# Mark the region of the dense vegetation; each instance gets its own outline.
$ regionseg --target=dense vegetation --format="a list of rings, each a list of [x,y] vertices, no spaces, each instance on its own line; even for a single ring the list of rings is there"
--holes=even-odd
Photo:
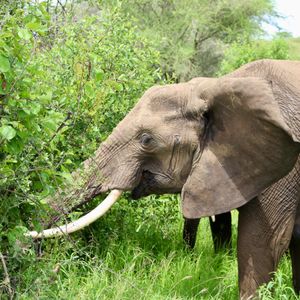
[[[55,1],[35,2],[24,0],[20,1],[3,1],[0,7],[0,248],[0,298],[15,297],[22,299],[232,299],[237,295],[236,255],[214,254],[207,223],[201,225],[197,246],[193,254],[185,250],[181,240],[182,220],[177,196],[150,196],[136,203],[122,198],[106,216],[85,230],[69,237],[33,244],[22,236],[27,227],[39,228],[47,211],[44,199],[69,180],[71,172],[96,149],[147,88],[155,84],[188,79],[194,76],[219,75],[226,73],[249,61],[261,58],[297,58],[297,40],[278,38],[271,41],[261,41],[259,25],[262,19],[276,14],[269,0],[234,1],[218,1],[212,6],[212,1],[152,1],[144,0],[71,2]],[[264,299],[280,297],[292,298],[289,261],[286,257],[273,282],[261,290]],[[73,213],[71,218],[75,218],[100,200],[96,198],[93,202]]]
[[[233,42],[249,42],[263,33],[260,27],[261,22],[265,19],[276,15],[271,1],[267,0],[232,0],[228,1],[192,0],[124,0],[120,2],[116,0],[103,1],[108,4],[109,8],[113,4],[121,3],[120,8],[121,12],[135,17],[139,28],[145,36],[149,38],[161,54],[161,68],[164,75],[168,75],[177,80],[187,80],[200,75],[205,76],[213,76],[218,70],[220,64],[224,58],[224,50]]]

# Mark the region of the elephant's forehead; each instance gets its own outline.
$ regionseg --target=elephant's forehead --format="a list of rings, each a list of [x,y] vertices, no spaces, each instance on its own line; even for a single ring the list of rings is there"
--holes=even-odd
[[[143,107],[148,110],[155,113],[159,111],[169,111],[180,110],[190,96],[192,92],[192,86],[187,83],[180,83],[178,84],[172,84],[164,86],[154,87],[148,90],[139,101],[139,106]]]
[[[155,87],[146,92],[135,106],[127,117],[131,124],[140,131],[141,129],[148,130],[152,132],[155,132],[164,137],[168,137],[171,135],[179,135],[187,139],[191,138],[196,138],[194,133],[199,131],[199,128],[194,128],[200,125],[193,120],[188,120],[183,114],[182,107],[190,96],[191,90],[191,86],[185,83],[179,84],[169,85],[162,87]],[[193,134],[193,137],[189,136]]]
[[[177,120],[182,118],[182,114],[183,108],[187,100],[187,95],[183,95],[180,93],[176,93],[177,89],[174,91],[172,87],[172,92],[166,92],[154,91],[156,92],[149,95],[144,95],[133,109],[132,114],[137,121],[145,122],[148,120],[152,120],[149,122],[167,122],[171,120]]]
[[[182,111],[177,109],[161,110],[160,108],[154,109],[155,108],[151,109],[150,110],[149,105],[142,105],[138,107],[137,107],[132,111],[131,116],[133,118],[137,125],[141,125],[149,127],[165,127],[178,126],[178,123],[183,122],[183,116],[181,112]]]
[[[176,113],[175,112],[171,113],[166,113],[162,114],[161,112],[153,113],[149,112],[144,114],[136,115],[135,117],[135,121],[138,127],[141,129],[155,133],[161,136],[166,138],[171,136],[172,137],[176,135],[180,137],[184,140],[197,139],[197,133],[200,128],[195,128],[200,125],[194,122],[188,121],[183,116]]]

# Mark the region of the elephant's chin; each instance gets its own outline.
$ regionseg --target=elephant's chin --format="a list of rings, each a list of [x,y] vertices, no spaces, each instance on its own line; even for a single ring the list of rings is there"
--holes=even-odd
[[[182,192],[181,191],[181,187],[175,187],[164,185],[157,178],[157,176],[149,171],[146,170],[142,172],[142,176],[140,181],[138,185],[133,189],[131,195],[133,200],[136,200],[142,197],[147,196],[151,194],[161,195],[162,194],[170,193],[174,194]],[[158,177],[163,178],[163,176],[158,176]]]
[[[150,194],[145,191],[147,190],[146,187],[142,184],[140,183],[139,185],[132,190],[131,195],[131,196],[133,200],[137,200],[142,197]]]
[[[155,179],[153,174],[149,171],[145,170],[142,173],[142,175],[139,184],[133,189],[131,194],[132,198],[132,199],[136,200],[144,196],[150,195],[150,194],[154,193],[155,187],[154,189],[152,188],[156,186],[157,183]]]

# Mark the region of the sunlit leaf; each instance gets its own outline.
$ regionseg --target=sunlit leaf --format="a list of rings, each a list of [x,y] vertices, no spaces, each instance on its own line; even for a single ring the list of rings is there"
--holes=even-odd
[[[85,86],[85,90],[86,94],[89,98],[94,98],[95,96],[95,90],[93,86],[89,83],[88,82]]]
[[[12,127],[8,125],[4,125],[0,127],[0,134],[4,139],[9,140],[13,139],[16,135],[16,130]]]
[[[48,118],[44,120],[42,124],[44,125],[42,126],[53,131],[56,130],[57,126],[56,122],[53,120],[49,118]]]
[[[18,35],[21,39],[28,40],[31,38],[31,34],[28,30],[24,28],[20,28],[18,31]]]
[[[36,31],[40,30],[42,27],[41,23],[37,22],[30,22],[26,24],[26,27],[29,29]]]
[[[98,72],[95,72],[95,79],[98,81],[102,81],[104,77],[104,73],[100,71],[96,71]]]
[[[2,55],[0,55],[0,72],[4,73],[10,71],[10,63],[8,58]]]

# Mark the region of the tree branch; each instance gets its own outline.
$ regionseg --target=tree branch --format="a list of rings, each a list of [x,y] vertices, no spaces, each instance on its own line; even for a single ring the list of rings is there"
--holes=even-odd
[[[7,288],[9,299],[12,300],[14,295],[14,292],[11,286],[10,282],[10,278],[6,264],[5,258],[4,257],[1,251],[0,252],[0,258],[2,263],[4,274],[4,280],[3,282],[5,287]]]
[[[72,114],[72,112],[68,112],[66,118],[64,120],[57,129],[53,135],[47,143],[48,144],[56,137],[60,130],[66,126],[66,122],[71,118]]]

